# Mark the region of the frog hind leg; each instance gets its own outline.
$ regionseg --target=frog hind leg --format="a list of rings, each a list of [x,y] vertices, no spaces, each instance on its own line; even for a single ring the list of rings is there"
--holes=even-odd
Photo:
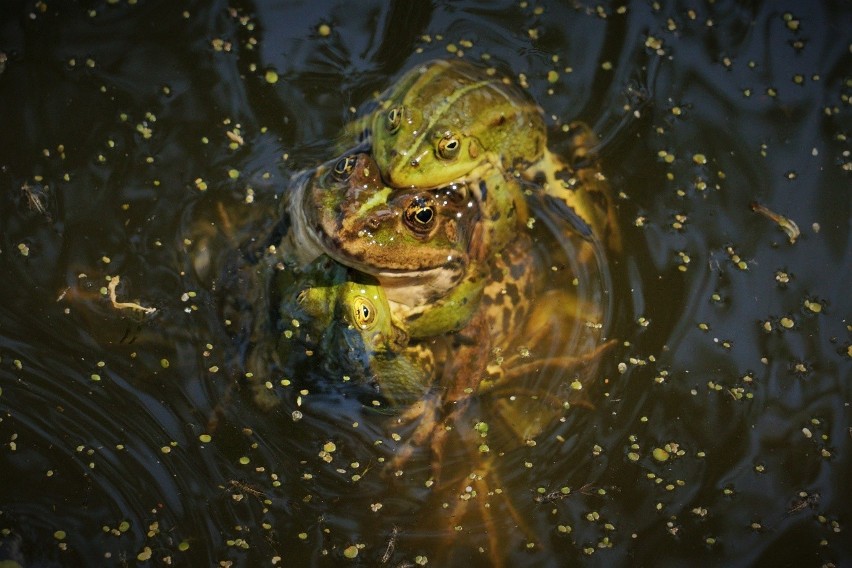
[[[598,139],[589,126],[581,122],[575,122],[570,125],[571,136],[567,162],[560,156],[545,148],[542,157],[522,173],[525,178],[543,185],[545,194],[560,204],[548,206],[570,223],[570,227],[584,238],[589,238],[589,232],[615,253],[621,250],[620,236],[610,187],[599,166],[594,149],[597,145]]]
[[[412,457],[416,447],[428,443],[432,456],[433,478],[439,478],[441,463],[448,433],[467,410],[471,398],[478,390],[485,373],[490,353],[489,329],[486,315],[483,310],[478,310],[464,330],[450,335],[455,344],[451,347],[453,355],[444,365],[436,388],[427,397],[413,405],[396,420],[397,424],[418,422],[414,430],[390,462],[388,467],[394,471],[400,470]]]
[[[520,532],[526,543],[537,543],[535,533],[504,489],[496,463],[497,456],[490,454],[484,454],[476,448],[470,447],[468,463],[476,464],[470,474],[456,480],[454,488],[447,487],[446,491],[454,495],[454,504],[449,508],[447,533],[455,535],[459,529],[464,530],[466,522],[474,523],[478,520],[482,528],[477,531],[487,539],[487,552],[491,567],[506,567],[506,545]],[[446,555],[452,554],[452,547],[447,547]]]

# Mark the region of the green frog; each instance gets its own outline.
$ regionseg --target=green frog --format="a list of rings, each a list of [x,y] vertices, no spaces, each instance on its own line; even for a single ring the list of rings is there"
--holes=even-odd
[[[357,153],[341,157],[299,176],[286,202],[291,220],[291,228],[281,248],[294,258],[298,265],[303,265],[325,253],[339,262],[375,277],[385,290],[395,316],[403,322],[414,338],[426,337],[460,329],[466,324],[476,307],[484,285],[486,266],[494,252],[505,246],[514,238],[521,226],[517,211],[526,219],[525,201],[520,197],[520,209],[511,204],[501,213],[480,207],[467,184],[459,184],[428,190],[393,190],[382,183],[376,163],[369,154]],[[499,196],[506,195],[505,186],[519,182],[493,169],[488,176],[478,182],[476,192],[494,194],[496,204]]]
[[[435,370],[434,357],[427,346],[410,344],[408,332],[394,319],[383,289],[374,278],[347,268],[322,255],[301,273],[280,271],[275,275],[281,331],[278,342],[278,355],[283,362],[302,352],[318,358],[330,375],[343,374],[358,383],[370,387],[393,406],[407,405],[422,397],[433,381]]]
[[[512,176],[516,171],[522,178],[537,183],[543,181],[545,192],[568,207],[569,219],[584,237],[599,239],[614,251],[620,249],[620,241],[613,237],[609,214],[612,207],[609,194],[598,192],[598,184],[584,184],[576,171],[547,149],[547,130],[542,111],[524,92],[491,69],[484,69],[461,60],[435,60],[415,67],[404,75],[379,98],[378,108],[346,127],[348,134],[370,142],[383,179],[394,188],[432,188],[454,183],[474,183],[483,177],[483,172],[493,167]],[[570,125],[571,131],[579,133],[584,155],[597,142],[588,126],[578,122]],[[505,196],[503,200],[516,201],[515,196]],[[486,195],[476,195],[483,203]],[[515,190],[511,184],[504,189]]]
[[[532,440],[568,411],[569,405],[588,405],[585,393],[598,378],[598,368],[605,354],[615,346],[615,342],[601,340],[599,328],[605,313],[600,305],[582,302],[574,289],[544,284],[540,275],[545,271],[526,234],[522,235],[491,261],[479,308],[466,327],[453,334],[445,349],[433,351],[442,365],[434,387],[426,397],[393,419],[392,425],[405,441],[395,449],[386,469],[391,476],[404,475],[407,464],[422,447],[431,455],[431,473],[443,498],[454,504],[446,512],[450,535],[467,522],[483,522],[493,565],[500,566],[502,507],[510,514],[512,526],[518,527],[530,543],[538,537],[516,510],[509,496],[494,490],[501,487],[498,455],[483,450],[483,446],[511,448]],[[444,479],[442,465],[450,452],[470,467],[462,478]],[[566,353],[566,345],[575,345],[585,351]],[[582,342],[575,339],[577,334],[586,336]]]

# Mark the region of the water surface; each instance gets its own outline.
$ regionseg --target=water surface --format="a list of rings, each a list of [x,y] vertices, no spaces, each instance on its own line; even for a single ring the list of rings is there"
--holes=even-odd
[[[4,3],[0,10],[0,261],[3,277],[0,310],[0,533],[13,556],[65,566],[141,563],[264,565],[489,565],[488,530],[504,536],[498,556],[519,565],[843,565],[852,561],[849,539],[850,409],[850,96],[852,92],[850,5],[839,1],[804,6],[795,2],[561,3],[381,3],[219,2],[185,8],[169,2]],[[246,252],[268,227],[292,173],[331,158],[335,135],[357,107],[418,62],[461,56],[489,64],[527,84],[552,124],[551,147],[565,149],[560,126],[578,118],[592,124],[602,138],[602,164],[617,194],[625,251],[608,268],[606,333],[621,346],[601,363],[591,407],[577,405],[528,444],[507,444],[498,461],[449,462],[446,478],[461,479],[494,463],[502,496],[482,496],[494,514],[458,519],[461,485],[430,486],[429,458],[416,461],[399,477],[381,474],[395,442],[382,421],[341,390],[315,388],[300,400],[301,421],[291,419],[298,392],[283,393],[286,404],[265,413],[255,405],[239,364],[244,350],[237,321],[226,321],[235,283],[196,271],[200,241],[213,237],[212,260],[224,262],[235,249],[219,211],[228,210]],[[118,298],[158,309],[151,315],[111,307],[107,278],[119,276]],[[795,221],[802,233],[792,242],[777,222],[752,210],[753,202]]]

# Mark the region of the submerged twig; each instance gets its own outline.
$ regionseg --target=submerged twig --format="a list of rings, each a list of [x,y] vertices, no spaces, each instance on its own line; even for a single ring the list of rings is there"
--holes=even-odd
[[[752,202],[750,206],[752,210],[766,217],[774,222],[782,228],[789,238],[790,244],[794,244],[800,235],[800,230],[796,223],[790,219],[774,212],[766,207],[756,202]]]
[[[145,307],[135,302],[120,302],[117,300],[116,289],[120,281],[120,276],[114,276],[110,281],[108,285],[109,296],[114,308],[119,309],[133,309],[141,311],[146,314],[150,314],[156,311],[156,308],[150,307]]]
[[[389,539],[387,545],[386,550],[382,557],[381,564],[386,564],[390,559],[394,552],[399,532],[399,526],[394,525]]]

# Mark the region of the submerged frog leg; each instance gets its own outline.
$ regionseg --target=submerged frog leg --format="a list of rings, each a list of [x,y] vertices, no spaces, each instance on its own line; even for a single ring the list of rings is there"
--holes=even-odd
[[[614,205],[610,187],[599,167],[592,149],[596,146],[598,139],[589,126],[580,122],[575,122],[570,125],[573,134],[570,144],[568,163],[561,157],[546,149],[540,160],[521,173],[525,178],[532,181],[543,180],[544,193],[562,203],[562,207],[553,208],[555,212],[565,218],[573,229],[583,237],[589,239],[588,228],[594,237],[613,251],[617,252],[621,250],[621,245]]]
[[[515,537],[519,531],[528,544],[537,542],[534,531],[530,527],[503,487],[496,463],[497,456],[483,454],[475,448],[468,448],[469,455],[468,460],[476,465],[474,470],[460,480],[455,481],[455,488],[450,491],[457,499],[448,512],[447,533],[455,534],[458,530],[464,530],[467,523],[475,523],[479,520],[483,527],[477,533],[486,535],[489,565],[493,567],[506,567],[505,552],[508,538]],[[450,564],[453,547],[448,547],[444,558],[439,558],[439,565]]]
[[[617,344],[617,340],[609,340],[601,345],[591,352],[580,356],[558,356],[548,357],[526,363],[513,365],[504,372],[504,383],[508,385],[512,380],[516,380],[534,373],[549,373],[576,374],[590,382],[599,362],[601,357]]]
[[[394,424],[404,426],[411,423],[418,422],[414,430],[396,452],[394,456],[389,462],[386,469],[389,472],[401,471],[404,466],[412,457],[416,448],[422,446],[426,440],[431,437],[437,428],[441,402],[440,396],[431,395],[426,398],[413,404],[401,414],[393,420]]]
[[[396,419],[396,424],[402,424],[419,421],[415,429],[390,462],[389,467],[394,470],[400,470],[413,454],[415,447],[421,446],[428,440],[432,458],[432,468],[435,479],[439,477],[441,460],[448,433],[468,407],[470,398],[476,393],[483,378],[489,355],[488,326],[484,311],[479,309],[465,329],[453,335],[457,343],[453,349],[452,359],[445,364],[439,383],[439,388],[430,396],[412,406]],[[438,419],[443,411],[444,417]]]

